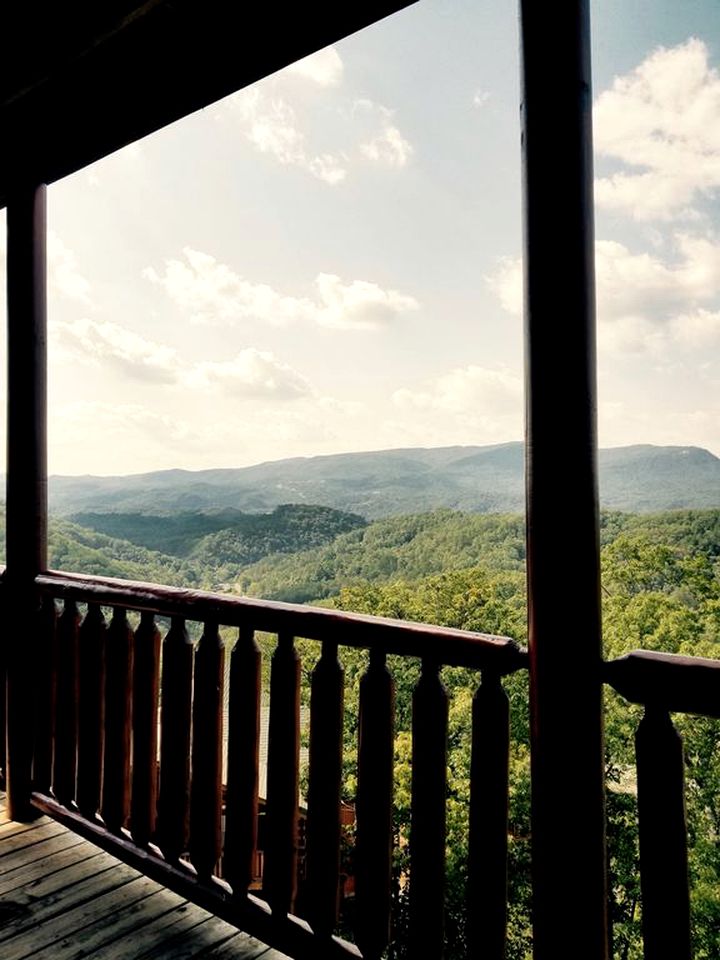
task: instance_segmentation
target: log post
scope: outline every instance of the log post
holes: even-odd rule
[[[521,0],[523,73],[522,118],[525,254],[527,559],[532,741],[532,815],[535,960],[575,960],[578,945],[567,937],[568,917],[582,934],[584,960],[607,960],[604,780],[597,470],[595,308],[589,0],[575,0],[552,10],[534,0]],[[561,523],[571,524],[572,538],[558,534]]]
[[[15,820],[32,817],[30,803],[35,711],[34,654],[41,602],[34,583],[36,575],[47,568],[46,331],[46,192],[45,185],[23,185],[12,191],[7,210],[8,400],[7,413],[7,550],[6,589],[25,627],[5,633],[7,672],[7,781],[9,816]]]

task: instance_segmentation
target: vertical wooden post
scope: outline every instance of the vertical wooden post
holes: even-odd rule
[[[223,859],[223,874],[231,883],[235,897],[244,897],[254,877],[258,838],[260,713],[262,673],[261,653],[251,627],[241,627],[236,645],[231,656],[227,779],[226,826]]]
[[[118,834],[126,823],[130,808],[130,764],[132,709],[133,633],[128,623],[127,610],[116,606],[106,636],[105,663],[105,735],[103,759],[103,776],[101,810],[103,819],[110,830]]]
[[[339,885],[344,701],[344,670],[338,658],[338,644],[327,639],[323,644],[321,657],[314,670],[312,676],[307,835],[307,878],[305,894],[306,905],[305,912],[317,937],[331,937],[337,922]]]
[[[160,779],[157,822],[157,838],[163,853],[168,861],[175,862],[186,849],[189,820],[190,792],[190,765],[193,663],[194,651],[183,619],[175,617],[164,641],[162,654]]]
[[[42,601],[36,652],[37,674],[37,702],[33,768],[33,789],[42,793],[49,794],[53,777],[53,744],[55,736],[57,647],[55,602],[51,596],[45,596]]]
[[[107,629],[101,607],[90,602],[79,630],[79,689],[76,798],[79,810],[87,819],[94,820],[100,807],[103,772],[105,713],[105,653]],[[65,611],[74,617],[78,614],[74,601],[65,600]]]
[[[133,839],[139,846],[146,846],[154,834],[157,800],[158,766],[157,752],[160,655],[161,638],[152,612],[144,611],[134,637],[132,727],[132,785],[130,822]]]
[[[509,704],[499,676],[491,671],[484,671],[481,684],[473,697],[470,808],[469,823],[467,903],[467,929],[468,957],[486,960],[504,960],[506,944],[507,906],[508,798],[509,752]]]
[[[271,666],[267,780],[266,829],[263,887],[264,895],[272,910],[275,920],[282,920],[283,916],[293,910],[297,884],[300,715],[300,693],[301,663],[291,634],[279,634]]]
[[[356,812],[355,878],[356,894],[355,937],[365,960],[379,960],[390,941],[393,832],[395,694],[394,680],[386,665],[385,652],[376,647],[371,649],[369,665],[360,683]]]
[[[78,739],[78,692],[79,688],[78,649],[79,615],[75,601],[66,600],[58,626],[58,638],[56,708],[53,778],[54,793],[58,800],[68,808],[76,798],[76,786]]]
[[[691,960],[692,955],[684,776],[683,743],[667,711],[648,705],[636,735],[638,808],[644,954],[645,960],[664,960],[667,956],[677,960]]]
[[[525,253],[527,544],[533,788],[534,955],[537,960],[563,960],[577,957],[578,943],[567,937],[568,917],[581,933],[584,960],[607,960],[603,742],[597,473],[593,197],[589,0],[575,0],[552,9],[533,0],[521,0],[523,75],[522,115]],[[562,535],[563,522],[571,527],[572,537]]]
[[[411,863],[410,876],[410,956],[424,956],[438,960],[443,957],[444,943],[447,777],[448,696],[440,677],[440,664],[427,658],[423,663],[421,676],[413,694],[412,747],[412,790],[410,846]]]
[[[206,622],[196,651],[192,723],[192,772],[190,810],[190,832],[189,849],[191,861],[201,880],[209,880],[221,855],[222,843],[222,824],[221,820],[224,648],[217,622]]]
[[[7,553],[6,588],[25,628],[6,633],[8,675],[7,682],[7,780],[9,816],[16,820],[31,816],[30,800],[34,723],[34,647],[40,601],[33,579],[47,564],[46,347],[46,186],[21,186],[12,192],[7,211],[8,408],[7,413]]]

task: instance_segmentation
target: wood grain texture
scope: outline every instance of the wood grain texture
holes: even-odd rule
[[[196,651],[193,699],[193,735],[189,849],[191,861],[202,879],[208,879],[213,873],[220,857],[222,845],[221,822],[222,799],[221,794],[222,764],[224,647],[216,622],[207,622]]]
[[[261,696],[261,654],[252,630],[242,628],[231,656],[226,813],[225,844],[223,856],[223,874],[229,881],[236,896],[244,896],[254,876],[258,837],[260,708]]]
[[[160,633],[156,626],[153,613],[144,612],[134,637],[132,732],[132,784],[130,826],[133,839],[141,846],[147,845],[154,833],[157,803],[158,761],[157,757],[160,654]]]
[[[193,647],[182,618],[174,618],[163,644],[160,773],[157,826],[157,840],[166,858],[173,863],[186,850],[189,819],[190,787],[190,758],[192,699]]]

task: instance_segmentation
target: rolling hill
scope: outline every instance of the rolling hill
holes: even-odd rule
[[[55,514],[126,512],[159,514],[231,510],[264,514],[285,503],[322,505],[371,519],[447,508],[480,513],[519,512],[524,506],[523,451],[521,442],[482,447],[414,448],[280,460],[243,468],[195,471],[173,470],[117,477],[53,476],[50,480],[50,509]],[[637,512],[720,507],[720,459],[702,448],[641,445],[600,451],[600,498],[604,508]]]

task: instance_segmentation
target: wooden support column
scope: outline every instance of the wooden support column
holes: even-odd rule
[[[523,89],[522,112],[525,253],[527,550],[532,741],[532,824],[534,892],[534,957],[539,960],[607,959],[603,737],[597,471],[594,247],[589,0],[575,0],[550,8],[533,0],[521,0]],[[570,918],[580,937],[566,936]]]
[[[8,338],[7,471],[6,596],[11,599],[17,626],[4,634],[8,667],[7,710],[7,778],[9,813],[12,819],[29,818],[34,726],[34,660],[41,601],[34,585],[35,576],[47,566],[46,350],[46,189],[44,185],[18,187],[12,194],[7,207],[7,292]]]

